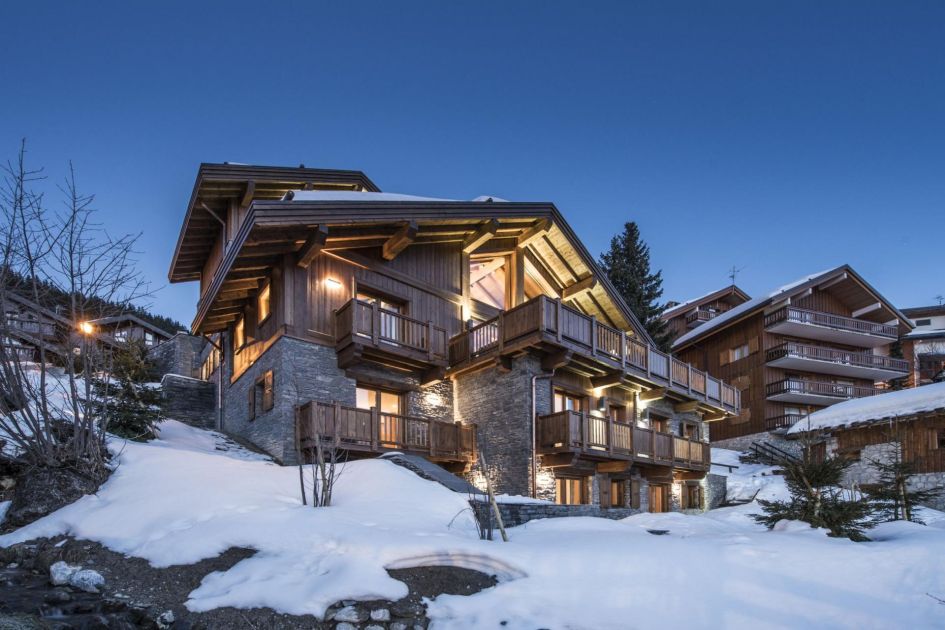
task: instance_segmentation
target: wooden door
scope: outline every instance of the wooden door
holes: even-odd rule
[[[660,513],[669,511],[669,505],[668,486],[655,484],[649,485],[649,511],[655,513]]]

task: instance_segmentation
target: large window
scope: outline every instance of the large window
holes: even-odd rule
[[[470,258],[470,298],[502,310],[507,309],[509,288],[508,257],[504,256],[485,258]]]
[[[553,399],[554,412],[569,411],[583,411],[584,405],[584,398],[564,391],[555,389]]]
[[[267,319],[271,313],[271,296],[270,283],[267,283],[258,294],[257,299],[257,306],[258,322],[261,323]]]
[[[356,391],[356,406],[361,409],[377,409],[384,414],[393,414],[398,415],[402,413],[403,406],[401,394],[359,385]]]
[[[589,494],[587,491],[587,479],[584,477],[558,477],[556,480],[556,503],[561,504],[584,504],[589,502]]]

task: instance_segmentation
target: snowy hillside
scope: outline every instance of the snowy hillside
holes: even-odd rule
[[[160,439],[147,444],[118,443],[120,466],[101,491],[0,539],[0,545],[61,533],[101,542],[109,548],[146,559],[156,566],[195,562],[236,546],[255,548],[258,553],[225,571],[208,574],[187,605],[197,611],[218,607],[270,607],[283,612],[322,614],[326,606],[340,599],[400,598],[407,587],[387,575],[385,567],[452,564],[498,574],[499,585],[471,596],[440,596],[429,606],[435,627],[457,628],[571,628],[785,628],[934,628],[945,624],[945,608],[926,594],[945,596],[945,520],[926,527],[905,523],[883,525],[871,532],[877,542],[859,543],[830,538],[801,524],[788,524],[771,533],[750,521],[753,504],[713,511],[704,516],[643,514],[619,522],[585,517],[536,521],[510,531],[511,543],[479,541],[464,498],[384,460],[348,463],[337,486],[335,507],[316,509],[300,505],[297,469],[280,467],[224,441],[221,436],[170,421],[163,425]],[[653,536],[646,529],[667,529],[669,535]]]

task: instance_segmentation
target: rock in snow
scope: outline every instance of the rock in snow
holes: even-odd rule
[[[90,593],[98,593],[100,588],[105,585],[105,579],[101,574],[93,570],[87,569],[81,569],[73,573],[69,579],[69,584],[75,588]]]
[[[81,568],[76,566],[70,565],[63,561],[59,561],[50,566],[50,582],[56,586],[61,586],[69,584],[70,578]]]
[[[366,616],[364,613],[353,606],[347,606],[334,613],[334,621],[359,623],[365,620]]]

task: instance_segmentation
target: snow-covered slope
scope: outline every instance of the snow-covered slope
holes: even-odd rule
[[[704,516],[642,514],[620,521],[589,518],[538,520],[510,531],[511,543],[479,541],[463,496],[383,460],[353,461],[341,474],[334,507],[317,509],[300,505],[297,468],[282,468],[226,442],[215,434],[168,421],[159,439],[147,444],[115,443],[121,465],[99,492],[0,539],[0,545],[66,532],[163,566],[208,558],[234,545],[255,548],[259,553],[225,571],[209,574],[191,595],[190,609],[267,606],[288,613],[323,613],[326,605],[340,599],[399,598],[406,594],[406,586],[388,576],[384,568],[425,564],[453,564],[498,573],[500,584],[470,597],[440,596],[429,607],[437,628],[558,628],[861,628],[941,628],[945,609],[926,594],[945,596],[945,527],[895,523],[874,530],[879,542],[861,544],[830,538],[801,524],[768,533],[749,518],[753,504],[713,511]],[[646,529],[669,529],[669,535],[653,536]]]

